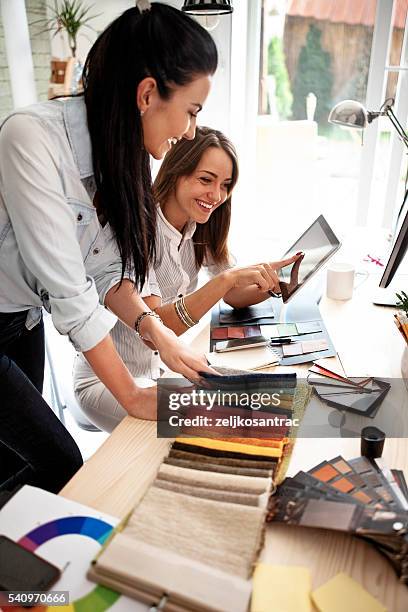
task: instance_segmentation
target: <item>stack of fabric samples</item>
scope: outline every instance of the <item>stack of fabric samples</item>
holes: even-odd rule
[[[94,562],[88,574],[89,578],[151,605],[158,602],[166,594],[166,610],[189,610],[211,612],[246,612],[250,598],[252,570],[263,542],[266,508],[272,485],[272,480],[278,461],[272,452],[246,453],[242,444],[241,452],[213,448],[214,440],[204,441],[180,439],[174,443],[169,455],[162,464],[155,480],[140,503],[132,513],[121,531],[117,533]]]
[[[268,500],[276,482],[283,477],[296,434],[290,423],[273,431],[266,429],[257,437],[251,437],[253,432],[235,429],[232,437],[227,429],[212,437],[203,435],[208,430],[199,428],[177,438],[160,467],[155,479],[140,503],[128,518],[122,529],[113,538],[93,563],[88,573],[90,579],[151,605],[166,597],[165,609],[169,611],[246,612],[251,594],[251,575],[262,545]],[[221,398],[223,392],[252,393],[282,391],[282,407],[266,406],[263,411],[266,415],[293,416],[301,417],[310,396],[310,388],[305,384],[296,384],[296,375],[249,374],[222,370],[223,377],[206,377],[206,391],[218,392]],[[240,408],[229,404],[227,408],[221,403],[212,407],[211,414],[236,414]],[[188,414],[193,418],[195,408],[189,407]],[[245,414],[259,414],[247,407]]]
[[[277,491],[269,500],[267,522],[279,522],[291,525],[339,530],[357,535],[374,545],[378,551],[388,559],[402,582],[408,585],[408,489],[402,470],[389,470],[381,459],[370,460],[362,456],[348,460],[338,456],[314,467],[307,472],[300,472],[291,478],[286,478]]]
[[[311,396],[311,386],[297,379],[296,374],[254,373],[217,367],[217,371],[222,374],[222,377],[205,374],[205,380],[211,390],[216,391],[221,399],[224,392],[229,398],[237,394],[238,404],[229,402],[228,406],[219,402],[214,404],[211,409],[212,425],[208,426],[202,425],[190,427],[182,432],[184,436],[190,438],[189,443],[196,449],[200,448],[201,454],[212,452],[221,457],[225,452],[231,457],[235,452],[239,455],[264,455],[276,461],[273,478],[276,485],[284,478],[303,415]],[[251,398],[268,397],[272,399],[269,405],[263,399],[261,408],[258,402],[255,408],[242,405],[240,393]],[[227,417],[228,426],[214,428],[213,423]],[[196,410],[189,408],[188,413],[191,418],[202,413],[202,409]],[[246,417],[251,417],[252,426],[248,424]],[[245,425],[241,425],[240,417],[245,420]],[[272,419],[274,424],[270,425]]]

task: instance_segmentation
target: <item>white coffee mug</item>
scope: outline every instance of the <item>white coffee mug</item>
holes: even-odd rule
[[[327,270],[327,286],[326,293],[328,298],[339,300],[347,300],[351,298],[353,294],[355,270],[353,265],[346,263],[332,263]]]

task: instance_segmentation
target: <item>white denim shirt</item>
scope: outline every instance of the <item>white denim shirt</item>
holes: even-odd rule
[[[118,319],[103,306],[107,291],[121,279],[121,260],[109,225],[101,226],[92,202],[96,189],[93,174],[91,146],[87,125],[85,104],[83,97],[58,100],[37,104],[14,112],[2,124],[0,132],[0,312],[28,311],[26,327],[30,329],[39,321],[42,305],[51,313],[54,325],[61,334],[67,334],[78,352],[91,349],[105,337]]]

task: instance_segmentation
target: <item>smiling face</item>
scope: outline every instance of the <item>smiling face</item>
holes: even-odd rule
[[[233,170],[233,164],[229,155],[221,148],[211,146],[204,151],[197,166],[190,176],[181,176],[178,180],[174,191],[162,206],[163,213],[169,222],[180,231],[188,221],[192,220],[200,224],[206,223],[214,210],[223,204],[230,194]]]
[[[174,88],[171,97],[167,100],[162,99],[159,94],[155,80],[149,76],[138,85],[137,100],[138,107],[141,113],[144,147],[155,159],[162,159],[170,149],[172,145],[182,138],[193,139],[195,134],[196,120],[197,114],[201,109],[208,95],[210,88],[210,78],[207,74],[198,77],[185,86],[178,86]]]

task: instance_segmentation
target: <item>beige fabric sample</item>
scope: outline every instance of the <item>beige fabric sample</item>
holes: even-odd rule
[[[240,493],[231,491],[214,490],[208,487],[200,487],[177,483],[177,482],[161,480],[156,480],[153,486],[162,489],[195,497],[217,501],[222,501],[235,504],[240,504],[250,506],[259,506],[266,507],[267,498],[266,494],[262,496],[257,494]]]
[[[265,510],[261,508],[197,498],[157,488],[152,486],[131,516],[122,534],[131,538],[136,538],[151,545],[178,553],[184,556],[243,578],[248,578],[262,543]]]
[[[163,463],[160,468],[157,477],[158,480],[164,480],[171,481],[192,486],[199,486],[228,491],[242,493],[255,493],[260,494],[269,490],[271,482],[270,478],[263,478],[213,472],[196,470],[186,468],[182,468]]]
[[[251,582],[220,571],[215,568],[184,557],[176,553],[154,547],[119,532],[99,556],[96,563],[92,565],[87,575],[88,578],[132,597],[149,605],[159,600],[165,591],[170,597],[164,609],[169,612],[232,612],[247,612],[251,588]]]

